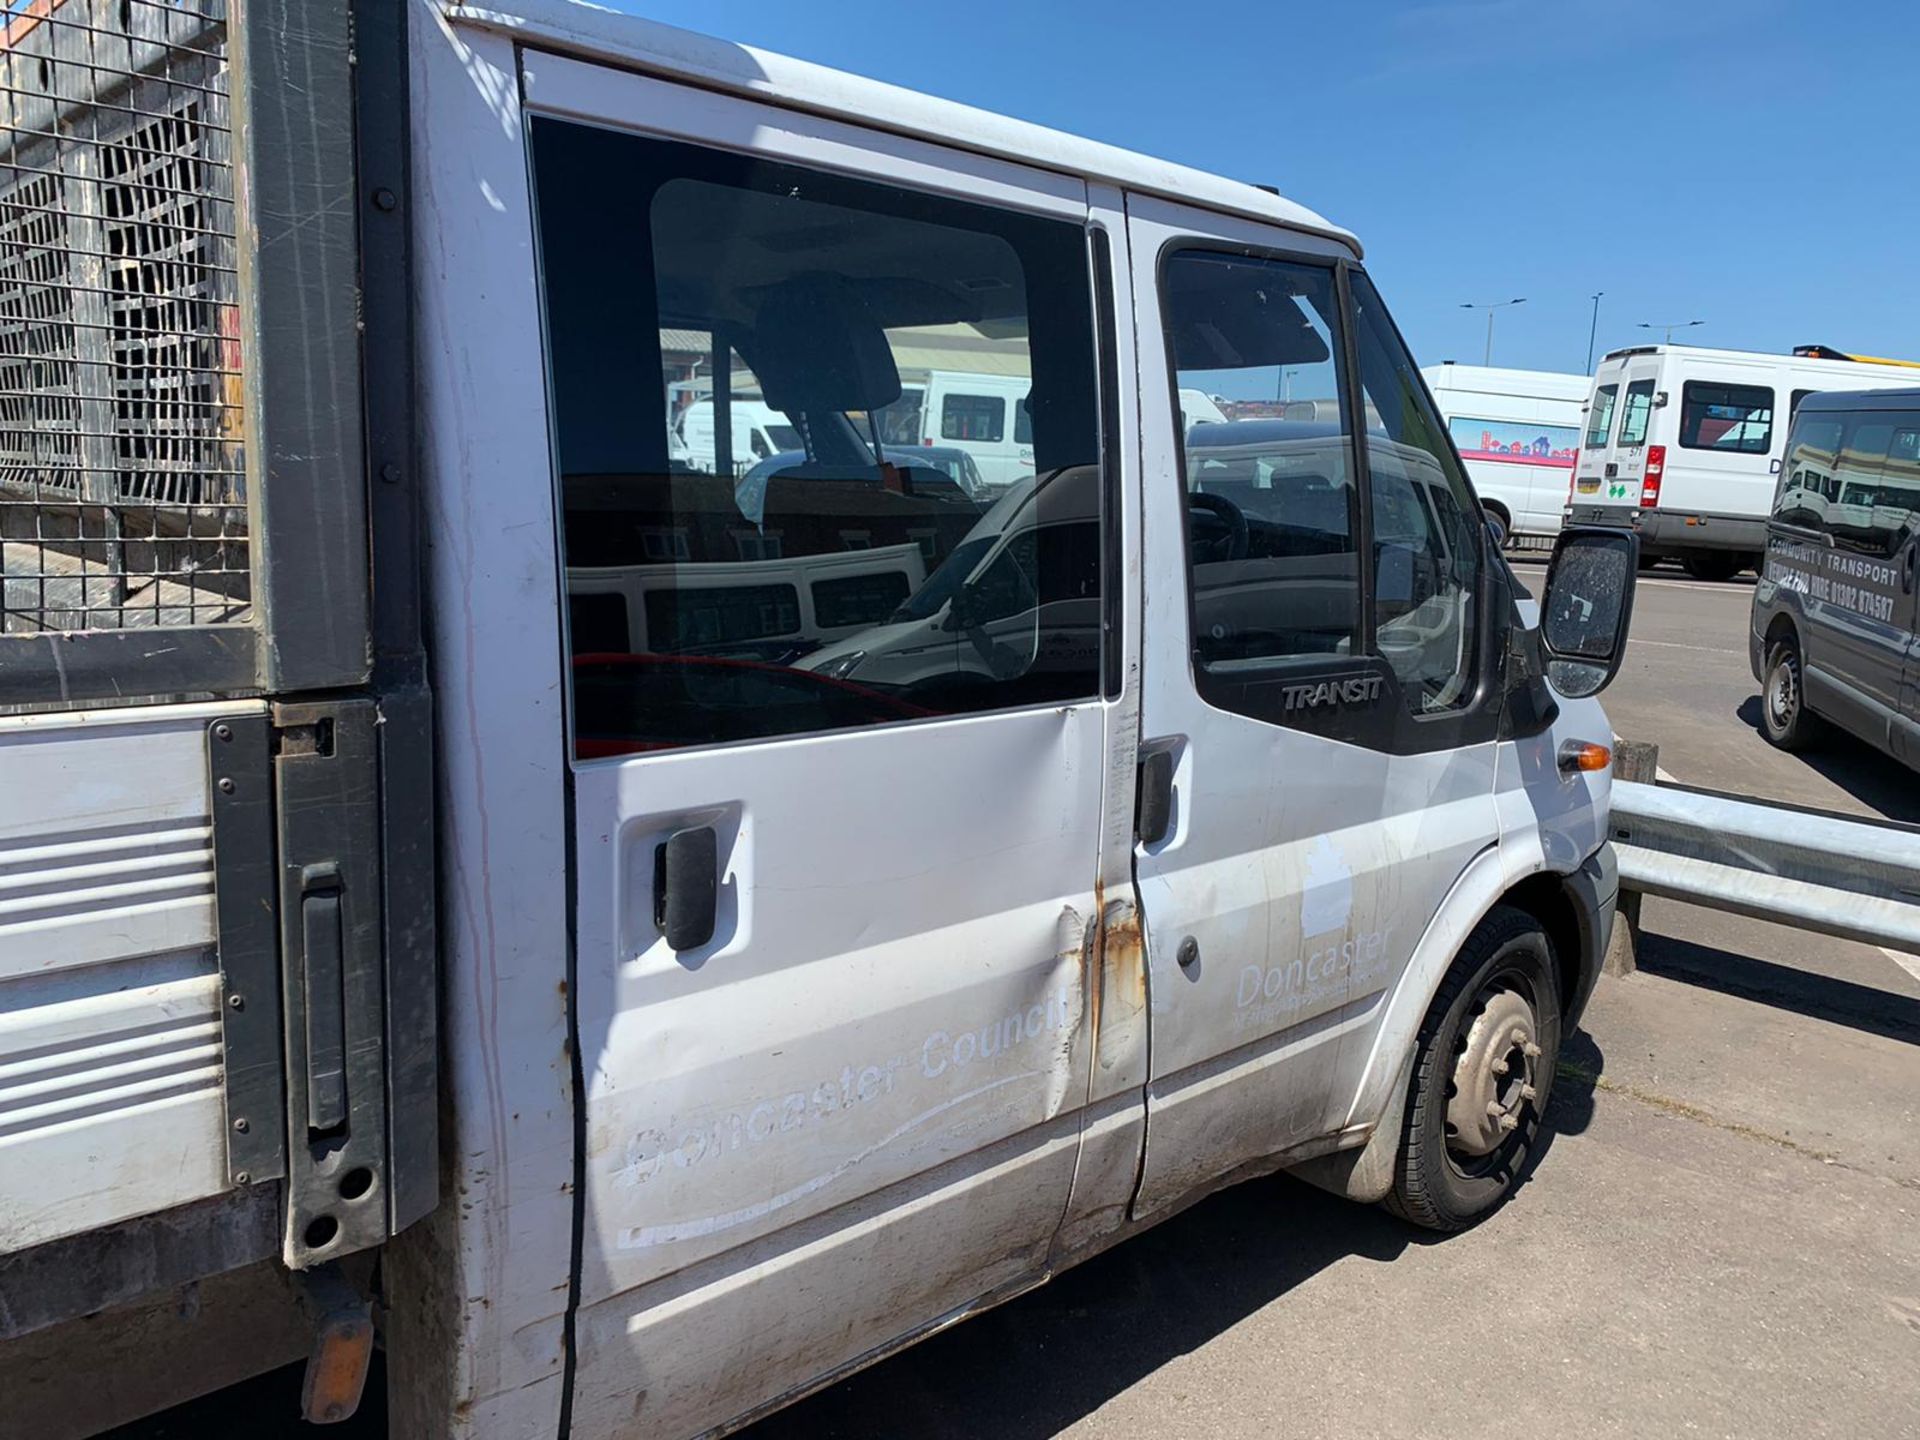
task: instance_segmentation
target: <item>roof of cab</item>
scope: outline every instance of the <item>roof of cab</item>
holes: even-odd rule
[[[1920,388],[1879,388],[1850,391],[1822,391],[1807,395],[1799,404],[1799,411],[1847,411],[1860,410],[1903,411],[1912,410],[1920,413]]]
[[[908,89],[571,0],[504,0],[497,4],[444,4],[449,21],[502,33],[534,48],[592,58],[665,78],[673,78],[906,135],[1324,236],[1362,253],[1357,237],[1304,207],[1258,187]]]

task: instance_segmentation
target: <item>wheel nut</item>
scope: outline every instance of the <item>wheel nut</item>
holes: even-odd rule
[[[1509,1073],[1510,1067],[1506,1059],[1496,1059],[1490,1067],[1493,1074],[1503,1076]]]
[[[1510,1113],[1504,1113],[1499,1116],[1498,1125],[1503,1132],[1511,1132],[1518,1128],[1518,1119]]]
[[[1488,1103],[1487,1110],[1487,1114],[1491,1117],[1499,1118],[1505,1116],[1506,1112],[1500,1103],[1496,1101]]]
[[[1523,1101],[1534,1101],[1537,1097],[1537,1089],[1531,1085],[1523,1085],[1520,1090],[1520,1095]]]
[[[1529,1041],[1524,1044],[1523,1049],[1524,1055],[1529,1059],[1536,1059],[1542,1054],[1540,1046],[1536,1043]]]

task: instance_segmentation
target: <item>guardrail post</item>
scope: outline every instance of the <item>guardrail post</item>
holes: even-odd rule
[[[1642,897],[1640,893],[1622,888],[1618,897],[1616,913],[1601,973],[1616,976],[1632,975],[1637,967],[1636,957]],[[1658,772],[1658,745],[1617,739],[1613,746],[1613,776],[1614,780],[1655,784]]]

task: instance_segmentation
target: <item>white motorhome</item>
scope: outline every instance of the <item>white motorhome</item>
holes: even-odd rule
[[[8,25],[16,127],[0,138],[0,224],[32,263],[0,270],[0,314],[32,314],[52,276],[80,314],[123,315],[129,285],[166,344],[57,316],[24,328],[0,441],[0,1434],[66,1440],[305,1357],[304,1414],[332,1422],[360,1405],[378,1331],[391,1433],[409,1440],[676,1440],[725,1432],[1152,1226],[1217,1187],[1279,1168],[1437,1231],[1469,1227],[1503,1203],[1540,1152],[1560,1051],[1594,985],[1615,905],[1607,718],[1593,698],[1620,663],[1636,546],[1620,529],[1563,531],[1534,628],[1352,233],[1261,189],[585,4],[249,0],[245,6],[135,5],[21,11]],[[1028,371],[1032,470],[987,521],[953,483],[889,461],[874,421],[905,389],[896,333],[944,325],[1007,338]],[[801,441],[744,509],[736,476],[690,471],[669,442],[663,334],[719,336],[728,396],[789,417]],[[895,623],[878,615],[921,567],[953,588],[911,673],[804,660]],[[1181,390],[1301,397],[1282,420],[1184,425]],[[139,248],[169,262],[106,274],[87,257]],[[148,393],[153,354],[185,372]]]
[[[1580,424],[1591,382],[1588,376],[1447,363],[1422,369],[1483,507],[1502,535],[1533,542],[1556,535],[1561,526],[1581,431]]]
[[[1805,395],[1833,390],[1920,386],[1920,367],[1898,361],[1848,357],[1826,347],[1808,346],[1787,355],[1656,344],[1609,352],[1595,370],[1583,425],[1583,438],[1565,513],[1571,523],[1630,527],[1641,536],[1643,563],[1676,558],[1698,580],[1724,580],[1759,564],[1766,545],[1767,522],[1794,412]]]

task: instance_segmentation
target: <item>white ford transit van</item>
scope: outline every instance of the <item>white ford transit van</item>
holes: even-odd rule
[[[135,283],[183,378],[157,455],[131,350],[76,322],[20,330],[45,398],[0,412],[0,837],[14,889],[0,920],[0,1434],[76,1436],[305,1354],[307,1414],[333,1421],[360,1404],[377,1327],[394,1436],[682,1440],[726,1431],[1133,1235],[1213,1189],[1279,1167],[1438,1231],[1471,1226],[1510,1196],[1541,1149],[1559,1054],[1592,989],[1615,906],[1606,718],[1592,697],[1614,673],[1631,606],[1637,542],[1627,529],[1563,531],[1532,628],[1426,386],[1347,230],[1265,190],[584,4],[249,0],[245,6],[28,6],[7,28],[27,123],[0,137],[0,199],[33,263],[0,271],[0,314],[33,314],[48,275],[106,317]],[[1021,368],[994,393],[1033,470],[992,500],[887,452],[908,334]],[[670,441],[670,398],[717,352],[733,416],[786,417],[763,477],[693,469]],[[1182,392],[1288,398],[1266,419],[1182,418]],[[181,259],[106,277],[85,257],[137,245]],[[75,65],[58,18],[128,32]],[[96,206],[97,146],[142,179]],[[75,413],[124,435],[73,447]],[[87,186],[42,183],[78,157]]]

